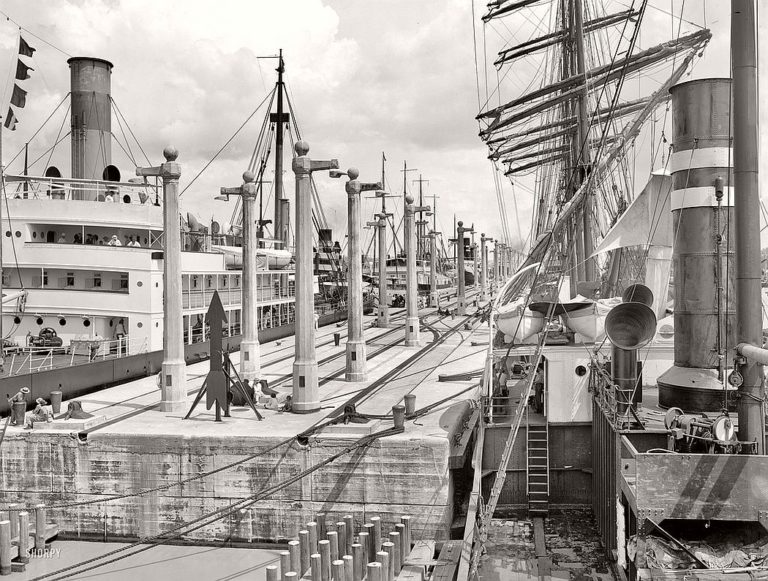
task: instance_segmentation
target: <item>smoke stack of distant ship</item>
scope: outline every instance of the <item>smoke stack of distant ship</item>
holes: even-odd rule
[[[91,179],[116,181],[120,179],[119,171],[111,163],[111,100],[110,96],[112,63],[103,59],[86,57],[75,57],[68,60],[71,73],[71,176],[75,179]],[[96,199],[98,195],[97,190],[74,191],[73,196],[80,199]]]
[[[731,79],[704,79],[679,84],[671,89],[674,151],[669,162],[673,183],[671,197],[674,231],[673,263],[675,296],[674,315],[674,366],[659,377],[659,404],[664,407],[679,407],[687,411],[716,411],[722,409],[724,400],[723,386],[724,362],[733,360],[736,328],[735,307],[735,265],[733,259],[733,180],[731,138],[733,134],[730,113]]]

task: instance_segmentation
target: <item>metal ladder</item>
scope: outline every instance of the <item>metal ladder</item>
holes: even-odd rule
[[[527,486],[529,513],[531,517],[542,516],[547,516],[549,501],[549,474],[548,451],[548,424],[540,425],[532,425],[528,422],[527,429]]]

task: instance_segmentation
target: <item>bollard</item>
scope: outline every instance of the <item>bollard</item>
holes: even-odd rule
[[[360,532],[359,537],[359,542],[362,546],[362,553],[363,573],[365,570],[365,566],[370,560],[371,554],[369,551],[369,534],[366,532]]]
[[[19,543],[18,541],[19,552],[18,550],[20,562],[25,564],[29,562],[29,514],[26,510],[18,513]]]
[[[25,400],[21,402],[13,402],[11,414],[12,414],[11,420],[11,424],[19,426],[24,428],[25,422],[25,415],[27,404]]]
[[[301,578],[311,565],[310,558],[311,554],[309,536],[309,531],[305,530],[299,531],[300,555],[300,568],[297,572]]]
[[[327,533],[327,539],[330,544],[330,555],[332,563],[340,558],[339,551],[338,535],[336,531],[331,531]]]
[[[335,332],[333,336],[334,338],[334,342],[335,346],[339,346],[340,344],[341,334],[337,332]]]
[[[348,547],[347,540],[346,527],[346,523],[342,521],[338,521],[336,525],[338,537],[338,546],[340,554],[347,555],[351,555],[351,542]]]
[[[266,581],[278,581],[278,567],[274,565],[270,565],[266,567]]]
[[[394,545],[391,541],[386,541],[382,543],[382,548],[388,555],[388,563],[387,576],[389,581],[394,581]]]
[[[400,545],[401,561],[401,567],[403,563],[404,564],[410,553],[410,549],[406,547],[405,542],[405,524],[399,523],[395,525],[396,532],[399,534]]]
[[[0,521],[0,575],[11,575],[11,548],[10,523],[8,520]]]
[[[368,535],[366,538],[368,543],[368,556],[370,561],[375,560],[375,555],[378,549],[374,546],[375,536],[375,525],[372,523],[367,523],[362,526]]]
[[[365,562],[363,552],[363,545],[359,543],[353,543],[352,547],[353,569],[353,581],[361,581],[365,565]]]
[[[288,543],[289,547],[290,561],[289,571],[299,574],[301,566],[300,549],[300,542],[297,540],[293,540]]]
[[[404,533],[405,539],[404,546],[406,547],[407,551],[406,555],[410,555],[411,547],[412,549],[411,528],[411,516],[401,516],[401,523],[404,524]]]
[[[352,554],[352,548],[353,540],[355,532],[354,527],[354,520],[352,515],[345,515],[343,519],[345,524],[346,534],[346,554]]]
[[[37,504],[35,510],[35,519],[36,523],[35,532],[35,550],[45,550],[46,513],[45,504]]]
[[[367,564],[367,581],[384,581],[382,577],[381,564],[378,562],[371,562]]]
[[[299,577],[297,573],[295,571],[291,571],[291,572],[286,573],[286,581],[299,581]]]
[[[399,404],[392,407],[394,422],[394,427],[397,429],[404,429],[405,413],[405,406]]]
[[[399,575],[400,571],[402,567],[402,557],[400,533],[395,531],[389,533],[389,539],[393,546],[392,559],[393,557],[393,567],[394,575]]]
[[[63,395],[61,390],[55,390],[50,393],[50,401],[52,412],[54,416],[60,414],[61,410],[62,398]]]
[[[345,581],[344,560],[337,560],[332,561],[331,577],[333,581]]]
[[[312,581],[322,581],[322,559],[320,555],[315,553],[310,556],[310,560],[311,576]]]
[[[327,540],[322,540],[318,542],[319,552],[321,559],[321,581],[329,581],[331,573],[331,563],[330,542]]]
[[[317,514],[315,521],[318,527],[318,539],[322,539],[326,538],[327,533],[326,522],[326,513],[321,512]]]
[[[376,552],[381,551],[382,535],[381,522],[381,518],[377,516],[370,518],[372,524],[374,525],[374,537],[373,547]]]
[[[394,581],[388,578],[389,562],[389,555],[384,551],[380,551],[376,553],[376,561],[381,564],[381,581]]]
[[[416,398],[415,394],[407,394],[404,396],[405,412],[407,417],[414,415],[416,407],[415,408],[416,402]]]
[[[285,576],[287,572],[291,571],[290,556],[290,551],[282,551],[279,553],[280,557],[280,580],[285,581]]]
[[[311,554],[318,553],[318,529],[317,524],[315,521],[307,523],[306,528],[309,533],[310,548]]]
[[[341,558],[344,564],[344,576],[343,581],[354,581],[354,560],[353,556],[349,555],[345,555]]]
[[[9,507],[9,515],[8,519],[10,522],[10,530],[11,538],[13,539],[19,536],[19,521],[18,517],[19,513],[18,507],[19,508],[23,506],[23,504],[17,503],[12,503],[8,505]]]

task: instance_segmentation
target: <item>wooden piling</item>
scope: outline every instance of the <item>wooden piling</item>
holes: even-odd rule
[[[318,539],[325,539],[327,534],[326,517],[326,513],[321,512],[317,514],[315,522],[317,523],[318,531]]]
[[[0,575],[10,575],[12,571],[11,566],[11,546],[10,525],[10,521],[6,520],[2,520],[0,523]]]
[[[382,550],[388,554],[388,564],[387,573],[388,581],[394,581],[394,545],[391,541],[386,541],[382,543]]]
[[[309,532],[310,531],[304,530],[299,531],[300,555],[300,569],[298,572],[301,578],[311,565],[311,561],[310,557],[312,553],[310,549]]]
[[[406,551],[405,556],[409,555],[411,550],[412,545],[411,530],[411,517],[406,515],[401,516],[401,523],[405,526],[404,530]]]
[[[338,546],[340,554],[347,555],[351,555],[351,542],[347,545],[347,537],[346,522],[340,521],[336,523],[336,530],[338,537]]]
[[[296,540],[293,540],[288,543],[289,547],[290,559],[290,565],[289,570],[298,574],[301,574],[300,570],[301,568],[301,558],[300,541]]]
[[[405,528],[405,524],[399,523],[395,525],[396,532],[399,532],[401,559],[401,563],[405,562],[408,557],[410,553],[410,549],[406,547]]]
[[[35,550],[45,550],[46,513],[45,504],[37,504],[35,510],[35,519],[36,523],[35,532]]]
[[[359,543],[353,543],[352,547],[353,569],[353,581],[361,581],[365,570],[365,562],[363,552],[363,545]]]
[[[380,562],[371,562],[367,564],[367,581],[383,581],[382,576],[382,568]]]
[[[9,506],[9,515],[11,538],[16,538],[19,534],[19,522],[18,517],[19,511],[18,509],[24,505],[17,503],[10,503]]]
[[[383,551],[378,551],[376,554],[376,561],[381,564],[381,581],[394,581],[388,577],[389,566],[389,556],[387,552]]]
[[[372,524],[374,525],[374,536],[373,547],[376,552],[381,550],[382,537],[381,518],[377,516],[370,518]]]
[[[321,557],[321,581],[330,581],[331,569],[331,561],[330,542],[325,539],[318,542],[319,553]]]
[[[281,581],[286,581],[285,576],[286,573],[292,570],[291,567],[291,558],[290,551],[280,551],[280,577]]]
[[[368,533],[363,531],[359,535],[359,542],[362,546],[362,557],[363,567],[372,560],[372,555],[369,551],[370,544],[368,539],[369,535]]]
[[[309,536],[310,546],[311,553],[318,553],[318,528],[317,523],[313,521],[314,522],[307,523],[306,528],[309,532]]]
[[[297,572],[293,571],[286,573],[286,581],[299,581],[299,577]]]
[[[26,510],[18,513],[19,545],[19,558],[20,562],[25,564],[29,562],[29,514]]]
[[[345,515],[343,519],[345,524],[346,540],[346,554],[352,554],[352,546],[355,533],[354,524],[354,520],[352,515]]]
[[[315,553],[310,556],[310,560],[311,576],[312,581],[322,581],[322,560],[320,554]]]
[[[368,545],[368,549],[369,561],[372,562],[375,560],[375,555],[378,549],[376,548],[374,543],[375,539],[375,525],[372,523],[367,523],[362,527],[367,534],[366,538]]]
[[[338,533],[335,531],[329,531],[327,534],[327,539],[330,544],[330,554],[332,563],[340,558],[339,550]]]
[[[270,565],[266,567],[266,581],[278,581],[278,567],[275,565]]]
[[[393,567],[394,575],[399,575],[400,571],[402,567],[402,557],[400,533],[395,531],[389,533],[389,539],[393,546],[392,556],[393,558]]]
[[[344,573],[345,573],[343,581],[354,581],[354,559],[352,555],[345,555],[341,558],[344,564]]]
[[[344,561],[337,559],[332,561],[331,577],[333,581],[345,581]]]

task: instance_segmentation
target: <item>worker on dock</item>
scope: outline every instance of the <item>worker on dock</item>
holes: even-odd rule
[[[51,414],[47,408],[47,402],[42,398],[37,398],[36,403],[37,404],[33,412],[28,416],[25,429],[33,429],[35,423],[43,422],[48,423],[52,422]]]
[[[26,406],[26,397],[30,392],[29,387],[22,387],[16,394],[11,397],[8,397],[8,402],[12,412],[10,424],[15,425],[23,422],[23,416]],[[14,403],[23,403],[24,405],[20,412],[14,412]]]

